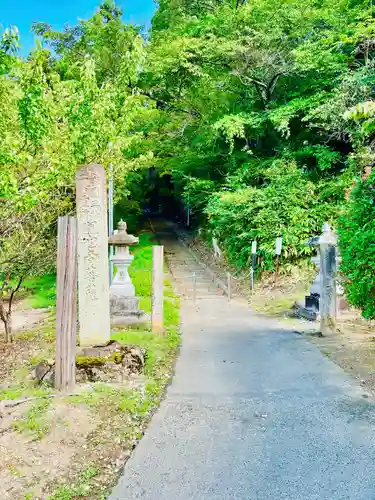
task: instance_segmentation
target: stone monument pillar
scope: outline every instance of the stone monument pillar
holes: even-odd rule
[[[337,307],[336,302],[337,298],[336,293],[336,269],[337,259],[336,255],[337,239],[336,235],[332,230],[329,224],[325,223],[323,226],[322,233],[319,240],[320,250],[320,256],[321,288],[319,302],[319,306],[321,326],[321,333],[324,335],[333,330],[335,324],[337,313]]]
[[[78,294],[79,316],[79,337],[81,346],[90,346],[103,345],[109,342],[110,338],[109,282],[107,217],[106,196],[106,175],[103,166],[92,164],[83,167],[77,172],[76,183],[77,224],[78,240]]]
[[[304,301],[299,301],[295,304],[295,308],[298,315],[310,320],[316,320],[320,318],[322,310],[321,306],[322,292],[324,286],[324,295],[327,289],[327,285],[323,283],[323,278],[321,264],[323,260],[325,266],[324,271],[327,272],[327,265],[329,264],[329,273],[332,277],[331,281],[335,283],[334,297],[329,289],[329,296],[331,297],[329,310],[331,316],[336,316],[343,310],[348,308],[348,304],[344,297],[344,290],[337,275],[337,269],[339,268],[340,258],[337,246],[337,238],[335,234],[331,229],[328,223],[324,223],[321,236],[312,238],[307,244],[312,247],[316,248],[317,254],[311,258],[312,262],[317,268],[319,272],[315,278],[310,289],[310,295],[306,296]],[[322,254],[322,250],[326,244],[329,246],[328,256]],[[337,312],[332,311],[336,306]]]
[[[121,220],[118,225],[118,230],[114,231],[114,235],[109,238],[109,244],[115,246],[115,253],[111,259],[113,264],[117,269],[110,290],[110,303],[111,321],[114,326],[126,325],[139,322],[143,315],[143,312],[139,310],[139,300],[135,295],[135,289],[128,272],[130,265],[134,258],[129,251],[129,247],[138,244],[139,239],[127,233],[127,224]]]

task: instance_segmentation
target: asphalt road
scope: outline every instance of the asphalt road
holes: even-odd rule
[[[214,298],[199,301],[197,307],[186,302],[183,307],[183,345],[174,380],[161,407],[126,467],[123,475],[110,500],[146,499],[151,500],[347,500],[375,500],[375,403],[333,363],[299,335],[282,329],[273,321],[254,315],[241,305]]]

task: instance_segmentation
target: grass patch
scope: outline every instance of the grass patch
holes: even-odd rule
[[[278,316],[286,314],[291,311],[293,306],[296,301],[301,298],[298,294],[294,296],[288,297],[281,296],[267,297],[262,298],[258,297],[252,300],[251,304],[254,310],[261,312],[265,314]]]
[[[56,301],[56,275],[46,275],[39,277],[33,277],[25,280],[22,287],[22,292],[27,296],[26,303],[30,308],[44,308],[55,307]]]
[[[180,308],[180,300],[176,297],[172,297],[164,300],[164,321],[166,329],[170,328],[177,327],[180,321],[180,316],[179,312]]]
[[[179,346],[180,338],[176,327],[169,330],[165,336],[159,336],[147,331],[139,331],[127,330],[112,334],[112,339],[124,344],[130,344],[139,346],[145,348],[147,352],[145,370],[145,374],[149,377],[158,377],[162,371],[163,367],[168,368],[172,357],[173,359]],[[176,313],[173,317],[178,317]]]
[[[13,426],[15,430],[21,433],[25,433],[31,435],[35,439],[41,439],[49,432],[49,427],[45,419],[45,416],[51,404],[51,399],[43,399],[32,404],[31,408],[29,408],[25,415],[19,420],[15,422]]]
[[[9,400],[16,400],[22,397],[38,397],[45,396],[52,393],[52,389],[45,386],[35,387],[24,383],[0,389],[0,401]]]
[[[151,313],[152,309],[152,299],[149,297],[142,297],[139,302],[139,308],[146,313]]]
[[[74,405],[79,405],[84,404],[94,409],[96,409],[103,404],[111,408],[111,410],[121,409],[119,406],[120,402],[127,398],[133,398],[133,392],[120,386],[113,386],[103,383],[94,383],[90,391],[85,391],[78,395],[67,398],[66,403]]]
[[[92,488],[91,480],[99,474],[99,470],[95,466],[90,466],[78,477],[76,483],[72,485],[68,486],[62,486],[56,489],[53,494],[49,496],[47,500],[70,500],[78,498],[89,498],[89,495]]]
[[[153,235],[148,233],[141,233],[139,240],[139,244],[132,251],[134,259],[129,268],[129,274],[135,287],[136,295],[142,297],[146,298],[151,296],[152,282],[152,246],[156,244],[153,238]],[[151,309],[148,310],[144,309],[148,313]]]

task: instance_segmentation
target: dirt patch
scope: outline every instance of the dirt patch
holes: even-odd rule
[[[14,332],[19,332],[26,329],[31,329],[35,327],[35,326],[44,322],[48,316],[50,312],[48,309],[27,309],[24,301],[19,301],[14,307],[12,315],[12,323]],[[0,320],[0,336],[5,335],[4,323]]]
[[[123,467],[140,438],[153,411],[159,404],[162,392],[169,379],[175,354],[175,336],[155,337],[149,331],[135,330],[117,332],[122,343],[113,342],[111,346],[116,348],[104,365],[93,369],[98,370],[95,376],[77,384],[73,395],[63,396],[44,383],[40,385],[33,378],[34,369],[45,360],[54,359],[55,331],[54,319],[50,318],[35,329],[18,333],[12,345],[0,344],[3,361],[0,366],[0,490],[5,500],[67,500],[75,498],[101,500],[107,496],[109,487],[114,485]],[[81,354],[94,354],[80,351],[80,364],[89,361]],[[16,406],[11,405],[26,398],[33,399]]]
[[[70,406],[62,401],[55,401],[40,418],[43,419],[46,435],[39,440],[30,429],[30,433],[11,430],[0,435],[0,484],[4,499],[14,500],[24,498],[29,493],[34,498],[47,498],[41,495],[47,483],[53,481],[69,470],[71,461],[76,449],[84,445],[88,436],[95,428],[96,424],[88,409],[83,406],[75,407],[75,411],[71,412]],[[28,413],[32,405],[27,405],[23,410],[18,409],[13,414],[3,418],[5,427],[9,425],[13,426],[23,418],[27,418]]]
[[[53,357],[54,345],[54,329],[53,320],[48,314],[44,316],[44,322],[34,330],[24,330],[15,334],[15,342],[6,345],[0,336],[0,357],[2,361],[0,364],[0,390],[9,378],[22,382],[28,373],[28,368],[29,364],[35,362],[39,359]]]
[[[36,397],[31,401],[12,407],[13,402],[9,400],[0,403],[0,490],[5,500],[19,500],[29,498],[35,500],[48,500],[78,498],[101,499],[109,486],[114,483],[131,452],[140,438],[153,403],[152,399],[148,399],[146,389],[149,379],[142,375],[128,377],[127,383],[77,385],[74,395],[63,396],[51,393],[51,397]]]
[[[17,335],[13,344],[0,344],[0,353],[2,360],[0,367],[0,425],[0,487],[4,499],[21,500],[28,498],[35,500],[53,499],[56,490],[56,498],[100,498],[102,493],[114,479],[130,454],[134,444],[143,435],[141,431],[148,409],[145,392],[148,378],[138,374],[143,370],[146,350],[135,346],[122,346],[115,344],[121,352],[121,360],[125,365],[113,363],[114,367],[121,367],[121,381],[116,383],[89,383],[76,384],[76,396],[44,398],[48,395],[56,396],[54,389],[44,385],[40,386],[32,377],[37,360],[54,358],[55,329],[54,318],[50,318],[35,329],[22,332]],[[7,407],[7,403],[12,404],[11,400],[21,400],[30,397],[34,400],[14,407]],[[90,489],[90,496],[77,495],[86,489]],[[72,478],[76,478],[78,486],[71,486]]]
[[[101,500],[108,497],[110,488],[114,485],[129,456],[141,437],[151,416],[158,406],[171,376],[180,341],[178,330],[179,320],[179,303],[169,285],[165,287],[167,299],[165,305],[165,336],[154,336],[148,327],[130,327],[126,329],[116,329],[112,333],[113,341],[122,345],[110,353],[94,352],[77,351],[82,370],[91,357],[96,358],[93,366],[87,366],[92,372],[77,384],[73,395],[60,395],[44,380],[38,384],[33,375],[37,366],[51,368],[55,358],[55,319],[53,311],[49,314],[21,311],[23,329],[17,332],[13,344],[5,345],[0,334],[0,451],[0,490],[6,500],[69,500],[75,498],[91,500]],[[151,252],[146,251],[138,265],[141,270],[136,285],[143,290],[142,296],[145,303],[151,303]],[[145,238],[142,244],[145,250],[152,245]]]
[[[322,352],[357,380],[363,388],[375,395],[375,328],[373,324],[365,321],[357,315],[352,315],[354,316],[337,322],[337,332],[327,337],[311,336],[310,340],[319,347]]]

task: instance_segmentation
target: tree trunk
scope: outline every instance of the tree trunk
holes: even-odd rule
[[[8,344],[8,342],[13,342],[13,338],[12,319],[12,311],[10,311],[6,313],[6,320],[4,324],[5,328],[5,340]]]
[[[8,343],[13,341],[12,322],[12,312],[10,306],[8,310],[5,309],[5,305],[3,301],[1,299],[0,301],[0,318],[4,325],[5,335],[5,342]]]
[[[5,333],[5,339],[6,343],[13,342],[12,320],[12,315],[11,311],[5,313],[5,317],[3,318],[2,319],[4,323]]]
[[[23,274],[19,279],[16,287],[11,292],[7,306],[4,302],[4,299],[0,295],[0,319],[3,321],[5,330],[5,337],[6,343],[13,342],[14,338],[13,339],[12,318],[12,307],[13,301],[15,296],[19,290],[22,283],[25,277]],[[1,292],[4,288],[4,285],[1,289]]]

